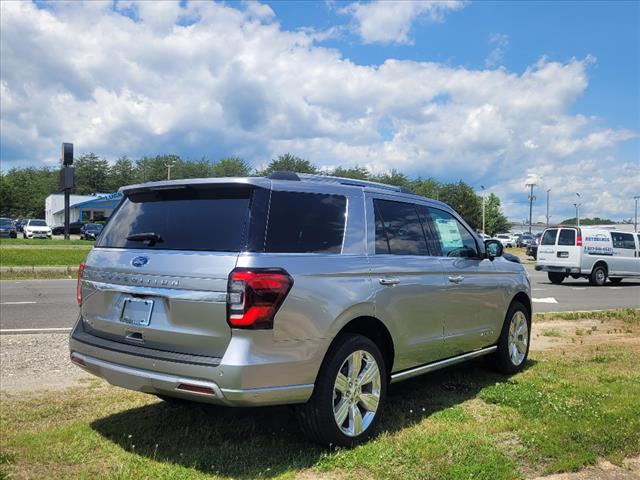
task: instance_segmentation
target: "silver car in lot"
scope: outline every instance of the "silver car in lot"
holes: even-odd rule
[[[77,295],[81,313],[69,339],[72,362],[118,386],[153,394],[167,400],[182,399],[232,406],[295,404],[300,425],[312,439],[325,444],[350,446],[370,438],[380,420],[389,384],[473,358],[490,354],[501,371],[514,374],[523,368],[529,351],[531,308],[529,279],[522,265],[501,258],[502,247],[497,240],[484,241],[446,204],[409,193],[403,188],[349,179],[277,172],[267,177],[181,180],[142,184],[122,188],[124,196],[79,271]]]

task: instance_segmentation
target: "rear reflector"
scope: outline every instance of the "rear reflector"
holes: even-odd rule
[[[203,394],[215,396],[215,392],[212,388],[203,386],[196,385],[190,384],[182,383],[178,385],[177,390],[179,390]]]
[[[82,284],[81,286],[83,274],[86,267],[86,265],[83,261],[79,266],[77,280],[76,298],[78,305],[82,305]]]
[[[236,328],[268,329],[273,327],[273,318],[293,285],[293,279],[283,269],[253,269],[237,268],[229,275],[227,303],[227,320],[230,326]]]

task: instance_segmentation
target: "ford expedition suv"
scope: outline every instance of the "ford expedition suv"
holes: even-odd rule
[[[122,188],[123,198],[79,270],[77,297],[81,312],[70,338],[71,359],[75,364],[115,385],[170,399],[181,399],[233,406],[295,404],[301,427],[318,443],[351,446],[371,437],[380,419],[389,384],[473,358],[490,354],[501,371],[514,374],[523,368],[528,355],[531,320],[530,281],[522,265],[501,258],[502,246],[495,240],[482,241],[453,209],[446,204],[409,193],[403,188],[349,179],[278,172],[267,178],[194,179],[141,184]]]

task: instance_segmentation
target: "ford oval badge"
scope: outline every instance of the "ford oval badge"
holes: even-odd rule
[[[135,267],[141,267],[147,264],[149,259],[148,257],[144,256],[137,256],[131,260],[131,265]]]

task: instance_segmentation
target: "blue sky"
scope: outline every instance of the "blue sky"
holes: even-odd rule
[[[78,152],[93,151],[109,159],[168,153],[194,158],[239,155],[258,167],[287,150],[324,167],[363,165],[377,172],[396,168],[413,176],[433,176],[443,181],[465,180],[476,188],[483,184],[502,198],[506,215],[517,221],[528,215],[525,182],[535,180],[541,191],[552,189],[552,221],[572,216],[575,191],[582,194],[584,215],[629,219],[640,183],[640,2],[378,2],[124,2],[1,2],[1,102],[0,159],[3,171],[14,166],[55,164],[60,141],[74,141]],[[534,207],[534,217],[541,220],[546,210],[541,200]]]

